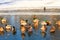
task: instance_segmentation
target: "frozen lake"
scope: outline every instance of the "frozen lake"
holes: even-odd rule
[[[26,19],[25,20],[28,19],[28,21],[29,23],[32,23],[32,15],[4,15],[2,16],[0,15],[2,17],[5,17],[7,20],[8,21],[8,24],[12,25],[12,26],[15,26],[16,29],[16,34],[15,35],[12,34],[12,32],[5,32],[4,35],[0,35],[0,40],[22,40],[22,37],[21,37],[21,32],[20,32],[20,23],[19,23],[20,18]],[[42,36],[42,34],[41,34],[41,30],[38,29],[36,33],[35,30],[33,29],[33,34],[29,37],[28,34],[26,33],[25,39],[24,40],[60,40],[60,30],[56,29],[56,32],[52,34],[49,32],[51,26],[47,26],[48,29],[47,30],[45,37]],[[41,22],[42,20],[49,20],[52,21],[52,24],[54,25],[53,23],[58,20],[60,20],[60,16],[57,15],[57,16],[52,16],[52,15],[49,16],[49,15],[37,15],[38,20],[39,19]],[[54,21],[54,18],[58,19]],[[0,26],[3,26],[1,23]],[[42,27],[39,25],[39,28]],[[56,26],[56,28],[58,27]],[[52,16],[52,17],[51,16]],[[53,18],[52,17],[53,17]]]

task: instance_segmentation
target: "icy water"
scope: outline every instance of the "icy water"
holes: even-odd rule
[[[7,19],[8,23],[9,24],[13,26],[15,26],[16,30],[16,34],[14,35],[13,36],[12,32],[5,32],[4,35],[0,35],[0,40],[22,40],[20,28],[20,23],[19,22],[20,18],[22,18],[26,20],[27,18],[28,20],[28,22],[32,24],[32,15],[6,15],[8,16],[4,15],[0,17],[5,17]],[[57,27],[56,25],[56,29],[57,28],[55,33],[51,34],[49,31],[51,27],[52,26],[47,26],[47,28],[46,35],[43,37],[40,29],[39,29],[41,26],[40,24],[38,30],[36,32],[33,28],[33,34],[30,36],[29,37],[27,32],[26,35],[24,39],[25,40],[60,40],[60,31]],[[58,16],[54,16],[50,15],[52,16],[47,15],[43,16],[45,15],[37,15],[37,17],[40,21],[49,20],[53,22],[51,23],[54,25],[53,23],[55,23],[55,21],[60,20],[60,16],[56,15]],[[4,27],[3,23],[2,25],[1,23],[0,26],[3,26]]]

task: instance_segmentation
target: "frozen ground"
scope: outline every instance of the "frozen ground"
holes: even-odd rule
[[[4,4],[4,3],[1,2],[3,2],[8,0],[1,0],[0,1],[1,4],[2,3],[1,5],[0,3],[0,11],[2,9],[16,9],[23,8],[21,9],[26,8],[39,8],[44,7],[44,6],[48,8],[48,7],[59,8],[60,8],[60,0],[14,0],[16,1],[10,0],[7,1],[12,1],[14,1],[9,3],[10,2],[8,2]]]
[[[20,23],[19,22],[20,18],[22,18],[26,20],[27,18],[28,20],[29,21],[27,22],[32,23],[32,19],[31,21],[32,17],[32,15],[28,16],[30,15],[25,16],[27,15],[10,15],[12,16],[9,15],[5,16],[7,15],[4,16],[0,15],[0,16],[4,17],[8,20],[8,24],[13,25],[11,26],[15,26],[17,32],[14,36],[12,33],[13,32],[5,32],[4,35],[0,35],[0,40],[22,40],[20,29]],[[51,26],[47,26],[48,29],[47,30],[45,37],[42,36],[41,31],[42,30],[38,29],[37,32],[33,29],[33,34],[29,37],[27,33],[26,34],[25,39],[23,40],[60,40],[60,31],[57,27],[56,25],[56,29],[57,28],[55,33],[51,34],[50,33],[49,31]],[[41,15],[37,15],[37,18],[41,20],[39,21],[45,20],[49,20],[53,22],[51,23],[56,22],[52,20],[55,18],[58,19],[56,20],[60,20],[59,17],[60,19],[60,16],[56,15],[58,16],[54,16],[54,18],[50,17],[53,15],[49,16],[49,15],[44,16],[46,15],[43,16]],[[1,23],[0,26],[1,26],[6,27],[4,26],[3,26]],[[42,25],[39,25],[39,29],[41,26]]]

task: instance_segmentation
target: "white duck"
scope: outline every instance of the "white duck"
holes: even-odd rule
[[[7,33],[8,32],[11,31],[11,25],[7,25],[6,28]]]
[[[41,22],[42,27],[43,25],[47,25],[48,24],[44,21]]]
[[[25,26],[26,24],[27,26],[27,22],[25,20],[21,19],[20,22],[20,24]]]
[[[7,22],[6,18],[4,18],[1,20],[2,24],[6,24]]]

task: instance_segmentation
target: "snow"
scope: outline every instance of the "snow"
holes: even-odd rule
[[[60,0],[18,0],[13,2],[5,4],[0,4],[0,9],[0,10],[3,9],[17,9],[22,8],[20,9],[29,8],[41,8],[45,7],[49,8],[53,7],[54,8],[60,8]],[[0,0],[0,3],[3,2],[5,2],[8,1],[6,2],[10,1],[9,2],[13,0],[8,0],[9,1],[6,0]]]

